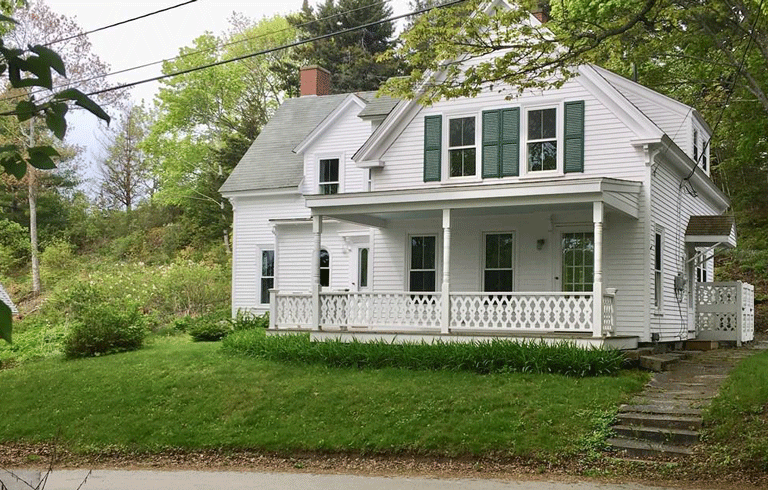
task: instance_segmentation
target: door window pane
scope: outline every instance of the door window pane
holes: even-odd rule
[[[330,286],[330,256],[327,250],[321,248],[320,255],[320,285],[326,287]]]
[[[261,290],[260,300],[262,304],[269,304],[269,290],[274,287],[274,250],[262,250],[262,266],[260,290]]]
[[[561,246],[562,254],[562,265],[563,291],[573,292],[588,291],[592,291],[594,276],[594,236],[592,232],[578,232],[574,233],[563,233]]]
[[[360,248],[359,251],[358,267],[359,273],[359,281],[358,283],[360,288],[368,288],[368,262],[369,248]]]

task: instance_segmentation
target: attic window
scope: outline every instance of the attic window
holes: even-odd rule
[[[698,136],[698,130],[694,128],[693,131],[693,158],[694,162],[699,163],[699,157]]]
[[[321,159],[319,162],[319,188],[320,194],[327,195],[339,193],[339,158],[335,159]]]

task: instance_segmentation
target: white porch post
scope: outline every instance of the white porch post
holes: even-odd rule
[[[449,334],[450,316],[450,256],[451,234],[451,209],[443,209],[442,217],[443,237],[443,277],[441,290],[442,294],[441,299],[441,334]]]
[[[604,206],[602,201],[594,201],[593,206],[594,246],[593,297],[594,295],[593,312],[593,337],[601,337],[603,334],[603,320],[602,316],[603,310],[603,279],[602,256]]]
[[[321,243],[322,225],[323,221],[321,215],[316,215],[312,217],[313,223],[313,249],[311,279],[312,305],[312,328],[320,331],[320,259]]]

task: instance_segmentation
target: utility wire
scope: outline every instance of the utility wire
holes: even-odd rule
[[[391,0],[382,0],[367,5],[341,12],[318,19],[312,20],[304,23],[270,32],[240,39],[221,44],[215,47],[202,49],[186,53],[173,57],[155,61],[111,72],[106,74],[93,76],[88,78],[70,81],[53,87],[52,90],[56,90],[61,88],[70,86],[137,70],[160,64],[167,62],[179,60],[199,54],[211,52],[223,48],[271,36],[297,28],[300,28],[376,6],[388,3]],[[31,92],[27,95],[14,95],[0,98],[0,101],[13,100],[24,98],[28,96],[43,92],[47,92],[47,89],[39,89]],[[108,26],[101,29],[106,29]],[[64,41],[62,40],[52,42]]]
[[[47,43],[42,46],[46,46],[66,41],[104,30],[125,24],[161,13],[184,6],[197,1],[198,0],[188,0],[188,1],[168,7],[132,18],[85,32],[76,34],[56,40]]]
[[[432,10],[450,7],[464,2],[467,0],[454,0],[440,5],[424,8],[416,11],[395,16],[346,29],[287,44],[280,46],[266,49],[233,58],[158,76],[124,84],[88,93],[88,96],[98,95],[112,91],[132,87],[138,85],[194,72],[234,62],[243,60],[278,51],[353,32],[414,15],[425,13]]]

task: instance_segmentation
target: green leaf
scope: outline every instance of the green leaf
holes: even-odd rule
[[[28,100],[23,100],[16,104],[15,112],[20,122],[26,121],[34,117],[38,111],[38,107],[32,102]]]
[[[39,59],[61,75],[66,77],[66,70],[63,62],[60,56],[54,51],[42,45],[37,45],[30,48],[30,50],[38,55]]]
[[[58,103],[51,104],[50,110],[46,111],[46,125],[54,134],[59,139],[63,139],[67,129],[67,125],[65,115],[68,109],[67,105],[62,102]]]
[[[0,165],[4,168],[5,172],[10,174],[14,176],[19,180],[23,178],[26,173],[26,163],[23,161],[18,153],[15,153],[10,155],[0,158]]]
[[[36,147],[32,147],[28,149],[29,157],[29,163],[34,167],[40,169],[47,170],[57,168],[51,157],[56,157],[60,155],[55,149],[50,146],[38,146]]]
[[[8,343],[12,343],[12,313],[10,307],[2,301],[0,301],[0,338],[5,339]]]
[[[57,100],[73,100],[79,106],[87,110],[101,119],[109,123],[111,119],[109,115],[97,104],[85,94],[78,90],[73,88],[70,88],[58,93],[54,98]]]

